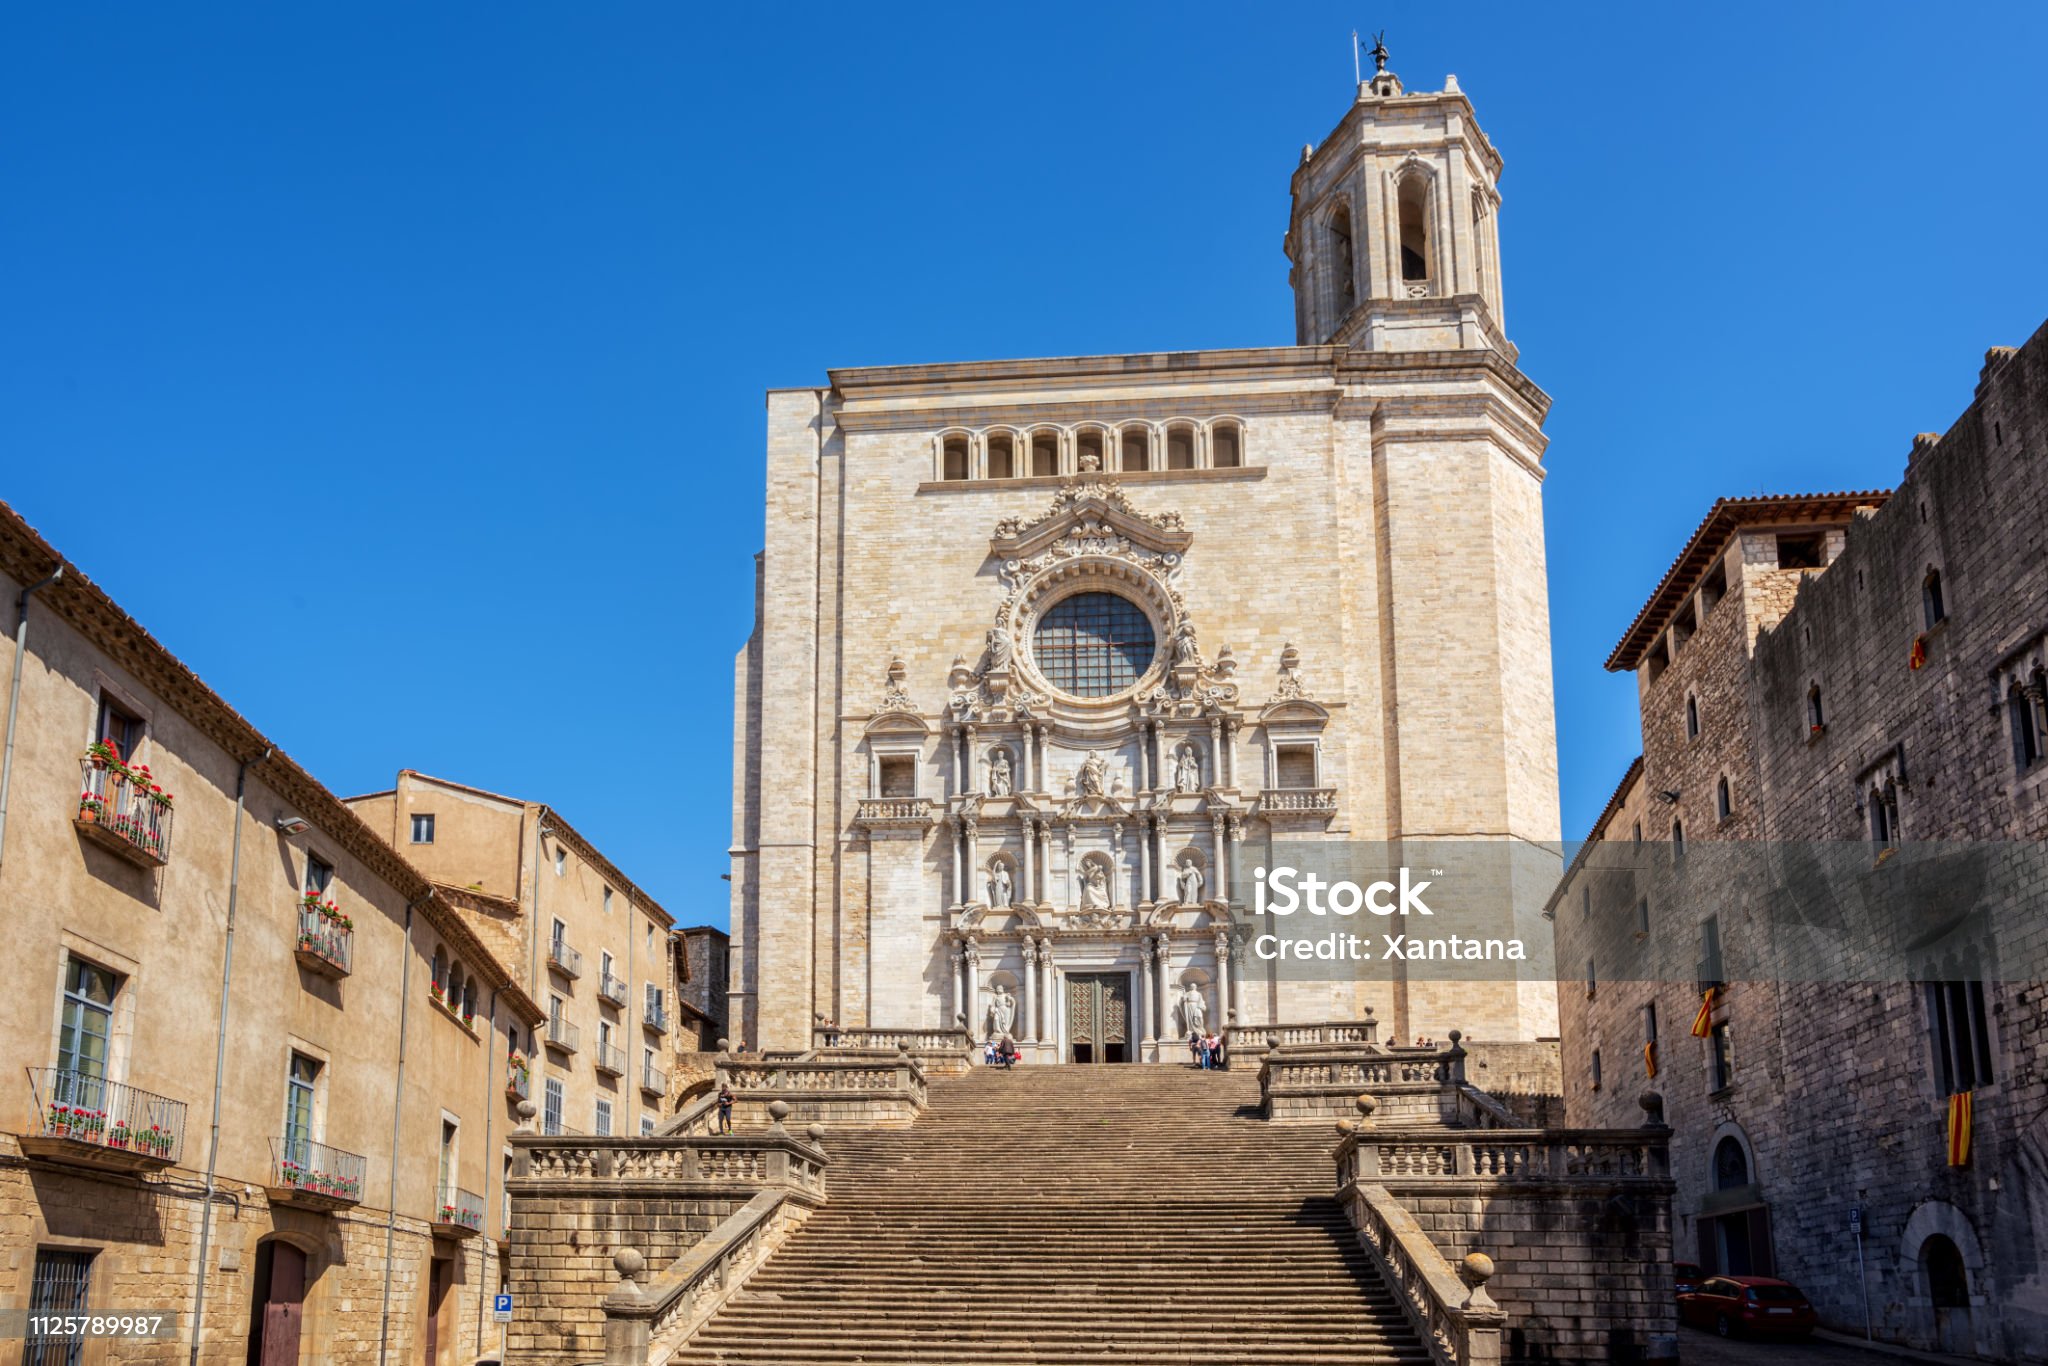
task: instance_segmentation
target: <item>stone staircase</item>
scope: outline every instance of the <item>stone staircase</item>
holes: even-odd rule
[[[1270,1125],[1257,1117],[1257,1076],[1168,1066],[982,1068],[931,1083],[930,1109],[910,1127],[827,1130],[829,1200],[670,1360],[679,1363],[971,1366],[1096,1363],[1136,1366],[1425,1366],[1430,1357],[1366,1257],[1336,1200],[1328,1128]]]

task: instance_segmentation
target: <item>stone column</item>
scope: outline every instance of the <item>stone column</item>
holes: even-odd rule
[[[965,756],[965,750],[962,738],[964,727],[954,726],[952,734],[953,777],[953,795],[961,795],[971,790]]]
[[[1140,813],[1139,818],[1140,823],[1138,843],[1140,856],[1140,875],[1139,898],[1140,902],[1157,900],[1157,893],[1154,882],[1151,849],[1152,839],[1150,829],[1152,817],[1146,813]]]
[[[968,1013],[963,982],[964,953],[960,944],[956,941],[949,951],[951,974],[949,983],[956,1021],[963,1022]]]
[[[1223,722],[1223,747],[1219,761],[1219,773],[1227,776],[1219,776],[1218,784],[1236,789],[1236,734],[1238,724],[1235,718],[1226,717]]]
[[[1167,847],[1167,819],[1164,813],[1158,813],[1156,819],[1153,835],[1155,843],[1154,867],[1158,870],[1157,882],[1159,886],[1163,887],[1167,872],[1172,866]]]
[[[962,850],[963,832],[964,828],[962,819],[956,814],[948,818],[953,869],[954,905],[964,904],[966,900]]]
[[[1110,900],[1112,907],[1122,904],[1122,880],[1125,870],[1122,840],[1123,823],[1119,821],[1111,823],[1111,855],[1112,871]]]
[[[1027,817],[1022,823],[1023,839],[1022,868],[1023,898],[1026,903],[1035,905],[1038,899],[1036,892],[1035,847],[1036,842],[1035,823]]]
[[[1211,717],[1210,727],[1211,749],[1211,762],[1210,785],[1214,787],[1225,787],[1225,722],[1221,716]]]
[[[967,865],[972,884],[968,889],[969,895],[963,897],[963,902],[979,900],[981,888],[979,884],[982,870],[978,842],[978,819],[971,815],[963,815],[963,825],[967,849]]]
[[[1035,771],[1039,785],[1038,790],[1045,791],[1046,777],[1045,769],[1046,763],[1045,743],[1046,727],[1041,725],[1032,728],[1033,742],[1037,748]]]
[[[1034,784],[1034,767],[1032,757],[1032,739],[1030,726],[1026,724],[1020,727],[1020,749],[1019,768],[1015,792],[1027,792],[1037,790]]]
[[[1165,776],[1167,771],[1164,762],[1162,726],[1156,719],[1148,723],[1141,732],[1141,745],[1145,747],[1150,758],[1151,770],[1155,775]]]
[[[1053,959],[1052,941],[1048,938],[1038,941],[1039,969],[1044,978],[1041,996],[1041,1018],[1038,1036],[1041,1042],[1052,1042],[1056,1047],[1058,1039],[1060,1000],[1058,995],[1059,987],[1059,973]]]
[[[1216,961],[1216,984],[1217,988],[1216,1011],[1219,1018],[1215,1031],[1218,1035],[1230,1022],[1230,999],[1232,980],[1230,969],[1230,938],[1228,930],[1219,930],[1214,937],[1214,949]]]
[[[966,1022],[969,1043],[978,1042],[981,1029],[979,1002],[980,985],[978,944],[971,940],[963,942],[963,980]]]
[[[1153,786],[1150,776],[1150,767],[1146,746],[1141,732],[1137,752],[1137,791],[1141,793],[1149,790]]]
[[[977,728],[971,723],[963,727],[967,766],[965,773],[966,781],[963,790],[977,793],[983,791],[981,760],[978,750]]]
[[[1023,1005],[1022,1042],[1034,1044],[1038,1041],[1037,1015],[1037,1001],[1038,953],[1032,941],[1027,936],[1022,945],[1024,966],[1023,979]]]
[[[1070,824],[1065,827],[1064,835],[1067,894],[1066,905],[1070,907],[1078,906],[1079,902],[1076,861],[1074,855],[1074,827]]]
[[[1138,1061],[1144,1061],[1143,1048],[1156,1045],[1156,1038],[1153,1026],[1153,1014],[1150,1003],[1150,980],[1152,976],[1153,954],[1153,941],[1147,937],[1140,940],[1139,947],[1141,967],[1137,977],[1137,999],[1134,1003],[1142,1033]]]
[[[1174,1027],[1174,1002],[1166,996],[1174,985],[1174,943],[1161,933],[1156,955],[1159,962],[1159,989],[1153,992],[1153,1008],[1159,1012],[1159,1039],[1176,1038]]]
[[[1225,816],[1220,812],[1212,815],[1212,829],[1215,859],[1212,871],[1214,882],[1211,892],[1212,898],[1228,903],[1228,883],[1229,871]]]

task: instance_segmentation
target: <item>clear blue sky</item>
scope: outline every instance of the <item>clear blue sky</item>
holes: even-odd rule
[[[205,678],[336,791],[374,790],[405,765],[555,803],[684,921],[725,919],[731,656],[747,636],[761,517],[763,388],[820,382],[827,366],[1291,343],[1283,234],[1297,149],[1330,129],[1351,97],[1350,30],[1386,27],[1396,70],[1416,89],[1456,72],[1507,162],[1501,230],[1509,328],[1528,373],[1554,396],[1547,499],[1565,833],[1581,835],[1638,745],[1632,680],[1601,671],[1608,650],[1715,495],[1892,485],[1916,430],[1944,428],[1967,402],[1986,346],[2021,342],[2048,314],[2048,180],[2040,176],[2042,6],[1631,6],[1594,19],[1538,6],[1350,6],[758,6],[31,6],[11,13],[0,81],[0,492]]]

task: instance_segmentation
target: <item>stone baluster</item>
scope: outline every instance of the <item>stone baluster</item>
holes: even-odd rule
[[[1022,1042],[1032,1044],[1038,1042],[1037,1009],[1038,955],[1034,943],[1027,937],[1022,946],[1024,966],[1023,979],[1024,997],[1023,1001]]]

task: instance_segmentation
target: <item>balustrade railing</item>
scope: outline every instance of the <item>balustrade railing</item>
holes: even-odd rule
[[[367,1165],[366,1158],[294,1135],[271,1138],[273,1159],[271,1188],[275,1192],[290,1192],[312,1197],[338,1205],[359,1203],[362,1199]]]
[[[1507,1317],[1483,1287],[1493,1270],[1491,1260],[1479,1254],[1469,1255],[1455,1272],[1417,1221],[1382,1189],[1370,1187],[1355,1192],[1347,1203],[1362,1244],[1430,1353],[1434,1366],[1493,1366],[1501,1360],[1501,1340]]]
[[[551,1016],[547,1024],[546,1042],[550,1046],[566,1052],[574,1053],[580,1049],[580,1029],[574,1024],[559,1016]]]
[[[579,951],[570,946],[563,938],[551,937],[549,943],[548,962],[551,967],[572,978],[580,977],[582,970],[582,957]]]
[[[1377,1040],[1378,1022],[1370,1017],[1362,1020],[1275,1024],[1266,1025],[1235,1023],[1228,1026],[1224,1034],[1226,1045],[1234,1049],[1250,1049],[1312,1045],[1350,1045],[1375,1044]]]
[[[869,825],[910,825],[936,823],[938,807],[934,800],[923,798],[878,798],[859,800],[855,818],[857,823]]]
[[[623,1007],[627,1002],[628,984],[606,969],[601,971],[598,986],[599,996],[615,1005]]]
[[[1580,1182],[1610,1184],[1620,1181],[1668,1181],[1668,1140],[1661,1131],[1492,1129],[1477,1132],[1393,1133],[1360,1132],[1346,1136],[1336,1150],[1338,1184],[1475,1181]]]
[[[670,1027],[669,1017],[663,1005],[650,1000],[643,1004],[643,1025],[660,1033],[667,1033]]]
[[[1334,787],[1296,789],[1263,789],[1259,797],[1260,810],[1264,813],[1279,814],[1332,814],[1337,810],[1336,791]]]
[[[81,760],[82,788],[75,816],[75,824],[83,835],[129,861],[151,868],[168,862],[174,812],[170,795],[163,792],[145,766],[130,769],[109,748],[106,754],[89,753]]]
[[[928,1101],[928,1082],[923,1067],[905,1052],[890,1060],[810,1056],[786,1061],[721,1058],[717,1066],[719,1079],[738,1093],[829,1093],[881,1095],[907,1094],[920,1110]]]
[[[637,1251],[614,1258],[623,1281],[604,1303],[606,1361],[643,1363],[655,1358],[666,1359],[763,1263],[787,1231],[800,1221],[805,1211],[783,1193],[769,1191],[755,1196],[643,1287],[635,1282],[645,1263]]]
[[[657,1095],[666,1095],[668,1087],[668,1073],[649,1062],[643,1062],[640,1078],[640,1087],[642,1091]]]
[[[814,1046],[821,1048],[880,1049],[892,1050],[905,1046],[913,1053],[939,1053],[964,1052],[972,1047],[966,1029],[937,1029],[842,1028],[833,1026],[820,1026],[813,1029]]]
[[[696,1183],[735,1187],[782,1187],[821,1198],[825,1192],[825,1156],[822,1149],[783,1130],[730,1135],[693,1135],[671,1131],[650,1137],[563,1137],[516,1134],[513,1179],[524,1190],[539,1182],[558,1189],[583,1183]]]
[[[440,1191],[435,1218],[436,1225],[450,1230],[468,1234],[481,1233],[484,1221],[484,1203],[482,1197],[472,1192],[453,1186],[443,1186]]]
[[[51,1155],[71,1151],[89,1160],[95,1152],[105,1155],[110,1164],[135,1167],[172,1165],[182,1158],[186,1103],[101,1078],[54,1068],[28,1068],[33,1112],[30,1131],[22,1136],[23,1147]]]
[[[296,955],[301,963],[324,975],[347,976],[352,972],[352,921],[328,905],[302,899],[299,906],[299,924]]]
[[[626,1057],[623,1050],[614,1045],[599,1043],[594,1060],[596,1070],[615,1076],[623,1076],[627,1070]]]

